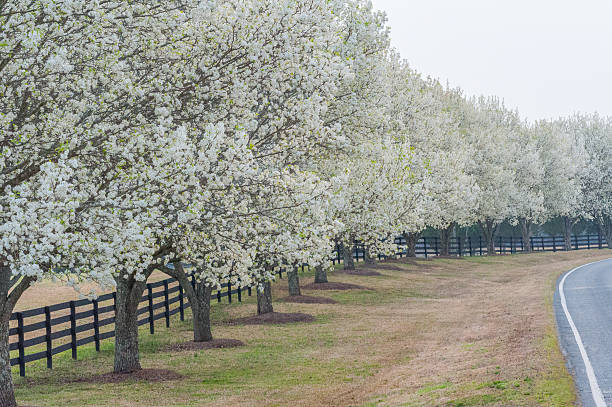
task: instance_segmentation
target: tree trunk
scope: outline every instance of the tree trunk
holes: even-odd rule
[[[532,227],[533,223],[525,218],[520,218],[519,221],[521,228],[522,237],[523,243],[523,251],[530,253],[534,250],[531,245]]]
[[[376,259],[374,255],[373,257],[370,252],[370,247],[368,246],[364,246],[364,260],[365,264],[369,265],[373,265],[376,263]]]
[[[195,298],[188,297],[191,305],[193,318],[194,342],[204,342],[211,341],[213,338],[211,330],[210,311],[211,307],[211,295],[213,288],[211,285],[206,285],[203,281],[195,284]]]
[[[263,284],[263,290],[257,290],[257,314],[263,314],[273,312],[271,283],[268,281]]]
[[[0,316],[0,406],[5,407],[15,407],[17,406],[14,394],[10,362],[9,341],[9,317],[8,319],[3,311],[3,316]],[[0,294],[6,299],[6,294],[2,293]]]
[[[207,286],[205,281],[196,282],[194,287],[191,282],[181,263],[175,261],[173,270],[167,267],[159,267],[168,275],[177,279],[189,301],[192,310],[192,314],[194,335],[194,342],[205,342],[213,340],[211,329],[210,314],[212,286]]]
[[[328,282],[327,273],[324,267],[320,265],[315,267],[315,283],[326,283]]]
[[[487,245],[487,255],[496,255],[495,247],[494,242],[496,226],[493,220],[487,219],[484,223],[479,221],[479,225],[485,238]]]
[[[288,280],[288,287],[289,295],[292,296],[300,296],[301,294],[300,290],[298,270],[298,266],[293,266],[290,271],[289,270],[287,274]]]
[[[416,257],[416,245],[419,239],[421,234],[419,233],[410,232],[406,232],[402,235],[406,241],[407,248],[406,249],[407,253],[407,257]]]
[[[571,237],[573,221],[572,220],[569,216],[565,216],[563,217],[564,223],[564,242],[565,250],[567,251],[571,250]]]
[[[342,247],[344,262],[344,270],[354,270],[355,268],[353,254],[353,245],[352,243],[348,245],[342,243]],[[352,238],[350,242],[353,242]]]
[[[142,281],[136,281],[133,275],[126,276],[125,272],[115,278],[117,285],[115,327],[115,341],[114,372],[119,373],[127,373],[141,369],[139,358],[138,331],[138,305],[146,287],[146,282]]]
[[[606,216],[604,215],[599,221],[600,227],[606,239],[608,248],[612,250],[612,217]]]
[[[12,372],[10,364],[9,337],[9,321],[15,305],[17,301],[34,280],[34,277],[24,277],[14,281],[10,268],[6,266],[0,266],[0,407],[17,407],[16,403],[12,378]]]
[[[440,256],[450,256],[450,242],[455,225],[454,221],[445,228],[440,230],[440,245],[441,243],[440,252]]]

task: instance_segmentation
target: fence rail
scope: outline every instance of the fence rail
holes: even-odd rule
[[[474,238],[469,237],[453,237],[449,239],[449,256],[480,256],[489,254],[486,241],[483,237]],[[572,235],[570,239],[571,245],[570,250],[601,249],[608,246],[605,237],[599,234],[586,234],[584,235]],[[549,251],[553,252],[565,250],[565,236],[552,236],[534,236],[530,238],[531,246],[533,251]],[[495,254],[513,254],[527,251],[522,237],[505,237],[501,236],[494,239]],[[442,251],[442,245],[439,237],[421,237],[416,243],[415,255],[422,257],[439,256]],[[353,257],[356,261],[365,260],[365,248],[362,243],[356,242],[353,248]],[[402,237],[397,237],[394,242],[397,246],[396,256],[407,256],[406,240]],[[343,258],[341,246],[337,245],[335,249],[334,263],[341,263]],[[385,255],[378,255],[378,259],[384,259]]]
[[[72,354],[72,358],[76,360],[78,347],[94,342],[96,351],[100,351],[100,342],[115,335],[114,327],[116,304],[116,292],[100,295],[96,300],[84,299],[59,303],[53,305],[12,313],[10,320],[14,326],[9,329],[9,351],[17,351],[18,356],[10,359],[11,366],[19,366],[20,375],[25,376],[26,363],[46,358],[47,368],[52,368],[54,355],[70,350]],[[184,311],[191,306],[181,287],[173,277],[164,280],[147,284],[145,292],[140,301],[141,306],[138,310],[138,326],[148,324],[150,333],[155,334],[155,321],[165,318],[165,326],[170,327],[170,316],[178,313],[182,322],[184,318]],[[251,287],[233,287],[226,282],[214,297],[220,303],[225,296],[230,304],[234,296],[240,303],[243,294],[252,295]],[[25,353],[31,347],[35,348],[33,353]]]
[[[54,355],[70,350],[73,359],[77,359],[78,347],[94,342],[96,351],[100,351],[100,342],[115,335],[114,327],[116,304],[116,292],[101,295],[95,300],[84,299],[59,303],[52,305],[13,313],[10,319],[12,326],[9,331],[9,350],[18,354],[10,360],[11,366],[19,366],[20,375],[25,376],[26,364],[37,360],[46,359],[47,368],[52,368]],[[155,334],[155,320],[164,319],[166,328],[170,326],[170,316],[178,313],[181,321],[184,321],[184,312],[190,305],[181,287],[173,277],[164,280],[147,284],[145,292],[140,301],[141,306],[138,310],[138,326],[148,324],[150,333]],[[450,255],[465,256],[487,255],[486,245],[483,238],[474,239],[457,237],[450,240]],[[600,235],[572,235],[572,250],[602,248],[607,245],[605,238]],[[534,251],[557,251],[565,249],[564,238],[555,236],[530,238]],[[422,237],[416,243],[416,254],[425,258],[440,254],[441,250],[440,238],[434,237]],[[521,237],[498,237],[495,243],[495,252],[499,254],[523,252],[525,248]],[[220,303],[225,296],[230,304],[234,296],[240,303],[245,290],[248,296],[252,295],[252,287],[234,287],[225,282],[213,297]],[[356,261],[365,260],[364,246],[356,242],[353,248],[353,256]],[[396,255],[401,257],[407,254],[405,241],[401,236],[395,239],[397,249]],[[340,247],[336,247],[334,263],[342,263],[342,255]],[[302,272],[308,264],[301,264]],[[30,348],[34,348],[31,353],[26,352]],[[278,274],[282,278],[283,269]],[[379,259],[386,257],[379,254]]]

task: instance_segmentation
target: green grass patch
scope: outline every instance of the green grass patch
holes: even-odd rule
[[[417,394],[425,394],[433,392],[437,390],[447,389],[448,388],[452,386],[452,383],[451,383],[447,381],[445,382],[435,384],[431,384],[422,388],[418,390]]]

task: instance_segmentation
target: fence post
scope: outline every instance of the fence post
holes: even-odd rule
[[[150,334],[154,334],[154,322],[153,305],[152,288],[151,284],[147,284],[147,288],[148,294],[147,292],[148,302],[149,324],[150,330]]]
[[[168,282],[169,281],[165,280],[164,280],[163,284],[164,288],[164,305],[165,309],[164,314],[165,312],[166,327],[169,328],[170,326],[170,318],[169,311],[170,313],[169,304],[169,303]]]
[[[239,302],[243,301],[242,300],[242,296],[241,291],[242,291],[240,283],[239,284],[237,288],[237,297]]]
[[[180,321],[184,321],[184,296],[182,287],[179,283],[179,309]]]
[[[546,251],[544,241],[544,237],[542,236],[540,237],[541,241],[542,251],[546,252],[544,251]]]
[[[601,249],[602,249],[602,238],[601,233],[602,232],[598,231],[598,248]]]
[[[556,237],[557,236],[553,235],[553,252],[556,252]]]
[[[221,301],[221,291],[219,290],[217,290],[217,300],[219,304]]]
[[[587,249],[589,249],[590,251],[591,247],[590,234],[587,234]]]
[[[427,240],[425,236],[423,237],[424,251],[425,257],[427,260],[428,256]]]
[[[462,240],[460,236],[458,236],[457,239],[458,246],[457,248],[459,257],[463,257],[463,249]]]
[[[522,235],[520,238],[520,242],[521,252],[525,251],[524,250],[524,243]]]
[[[70,307],[70,320],[71,328],[70,326],[71,340],[72,357],[75,361],[77,358],[77,354],[76,331],[76,325],[75,306],[74,301],[70,301],[69,303]]]
[[[19,364],[19,370],[20,376],[25,377],[25,366],[24,343],[24,329],[23,316],[21,312],[17,312],[16,314],[18,325],[17,329],[18,331],[18,346],[19,358],[18,356]]]
[[[52,370],[52,348],[51,327],[51,323],[50,310],[49,306],[44,306],[45,320],[45,326],[46,354],[47,368]]]
[[[514,252],[514,240],[513,236],[510,236],[510,253],[513,254]]]
[[[500,254],[505,254],[505,247],[503,247],[503,238],[501,235],[499,239]]]
[[[93,301],[92,299],[93,311],[94,316],[93,314],[94,322],[93,320],[94,330],[94,336],[95,348],[98,353],[100,350],[99,324],[99,306],[98,301],[94,299]]]
[[[436,256],[439,256],[439,239],[438,237],[434,237],[435,251]]]
[[[483,236],[479,235],[479,255],[482,256],[483,256],[482,238],[482,237]]]
[[[248,286],[247,288],[248,292],[248,296],[251,296],[252,295],[252,291],[251,286]]]
[[[469,248],[470,257],[474,256],[473,251],[472,241],[471,236],[468,236],[468,240]]]
[[[228,281],[227,286],[228,297],[228,301],[231,305],[232,299],[231,294],[232,296],[231,287],[231,283],[232,282]]]
[[[575,249],[575,250],[579,250],[578,240],[577,235],[574,234],[573,237],[574,237]]]

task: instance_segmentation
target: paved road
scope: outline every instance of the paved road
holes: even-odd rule
[[[612,406],[612,258],[604,261],[589,264],[570,271],[559,278],[554,300],[554,305],[561,347],[565,356],[570,370],[575,378],[582,406],[587,407],[599,407]]]

